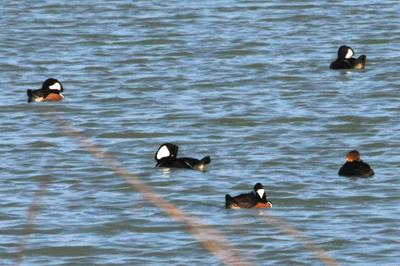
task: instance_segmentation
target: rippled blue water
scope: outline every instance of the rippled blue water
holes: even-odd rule
[[[0,13],[0,84],[3,94],[0,106],[0,168],[2,180],[0,190],[0,265],[17,264],[18,250],[26,239],[21,265],[220,265],[225,264],[197,240],[184,224],[178,223],[161,209],[155,206],[107,165],[95,158],[49,119],[52,114],[68,123],[182,212],[191,213],[216,230],[253,265],[326,265],[304,243],[274,222],[274,217],[287,222],[317,247],[326,252],[340,265],[398,265],[400,258],[399,134],[400,84],[398,80],[400,52],[399,21],[400,5],[399,1],[189,1],[72,1],[14,1],[3,3]],[[202,157],[210,154],[212,161],[205,172],[175,169],[155,169],[154,153],[163,142],[174,142],[180,146],[180,156]],[[224,210],[224,196],[250,191],[256,182],[262,182],[273,205],[273,209],[228,211]],[[336,175],[348,151],[358,149],[363,159],[374,168],[376,175],[369,179],[349,179]],[[47,77],[57,78],[63,83],[65,100],[58,103],[26,103],[26,89],[38,89]],[[351,45],[356,55],[367,54],[366,70],[334,71],[328,69],[341,44]],[[29,209],[40,186],[49,179],[30,238],[25,238]]]

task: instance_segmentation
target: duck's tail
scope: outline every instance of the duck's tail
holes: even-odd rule
[[[28,102],[33,102],[34,101],[34,97],[33,93],[31,89],[29,89],[27,90]]]
[[[354,60],[354,65],[353,63],[355,69],[361,69],[365,68],[366,60],[366,55],[361,55],[355,62]]]
[[[200,160],[200,162],[195,165],[194,166],[193,168],[197,170],[205,170],[206,165],[210,163],[211,161],[211,160],[210,156],[208,156],[204,157],[204,158]]]
[[[226,209],[231,209],[235,207],[233,206],[236,206],[234,199],[228,194],[226,194],[225,199],[226,203],[225,204]]]

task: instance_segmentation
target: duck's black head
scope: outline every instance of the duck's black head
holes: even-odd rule
[[[354,54],[354,52],[352,48],[348,46],[344,45],[343,45],[339,48],[338,53],[338,58],[341,59],[347,59],[351,58]]]
[[[254,187],[253,194],[258,198],[262,199],[266,197],[265,192],[261,183],[257,183]]]
[[[178,150],[179,149],[177,145],[170,143],[165,143],[160,146],[155,155],[155,159],[158,163],[161,159],[166,158],[177,158]]]
[[[54,93],[58,93],[63,92],[63,87],[61,83],[56,79],[52,78],[48,78],[42,85],[42,89],[45,90],[49,90],[53,92]]]

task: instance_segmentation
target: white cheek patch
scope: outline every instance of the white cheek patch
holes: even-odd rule
[[[261,189],[257,190],[257,192],[261,199],[262,198],[263,198],[264,193],[264,189]]]
[[[158,150],[157,154],[157,158],[158,160],[165,157],[169,157],[170,155],[170,153],[167,147],[168,146],[163,146]]]
[[[53,85],[48,87],[52,90],[56,90],[61,91],[61,84],[57,82],[58,83],[56,83]]]
[[[348,51],[345,57],[347,59],[351,58],[354,54],[352,50],[353,49],[348,49]]]

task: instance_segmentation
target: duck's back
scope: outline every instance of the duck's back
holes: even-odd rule
[[[257,204],[257,201],[255,196],[251,193],[246,193],[248,194],[241,194],[237,196],[233,197],[231,197],[228,193],[225,198],[226,200],[226,208],[251,208]]]
[[[333,61],[330,66],[330,69],[348,69],[352,68],[352,66],[350,62],[344,59],[338,59],[334,61]]]
[[[347,162],[340,168],[339,173],[340,176],[349,176],[366,177],[370,177],[374,175],[374,172],[370,166],[366,163],[362,161],[361,162],[355,161],[351,162]]]
[[[339,59],[339,58],[331,63],[330,68],[331,69],[361,69],[365,68],[366,61],[366,57],[365,55],[361,55],[359,58]]]

